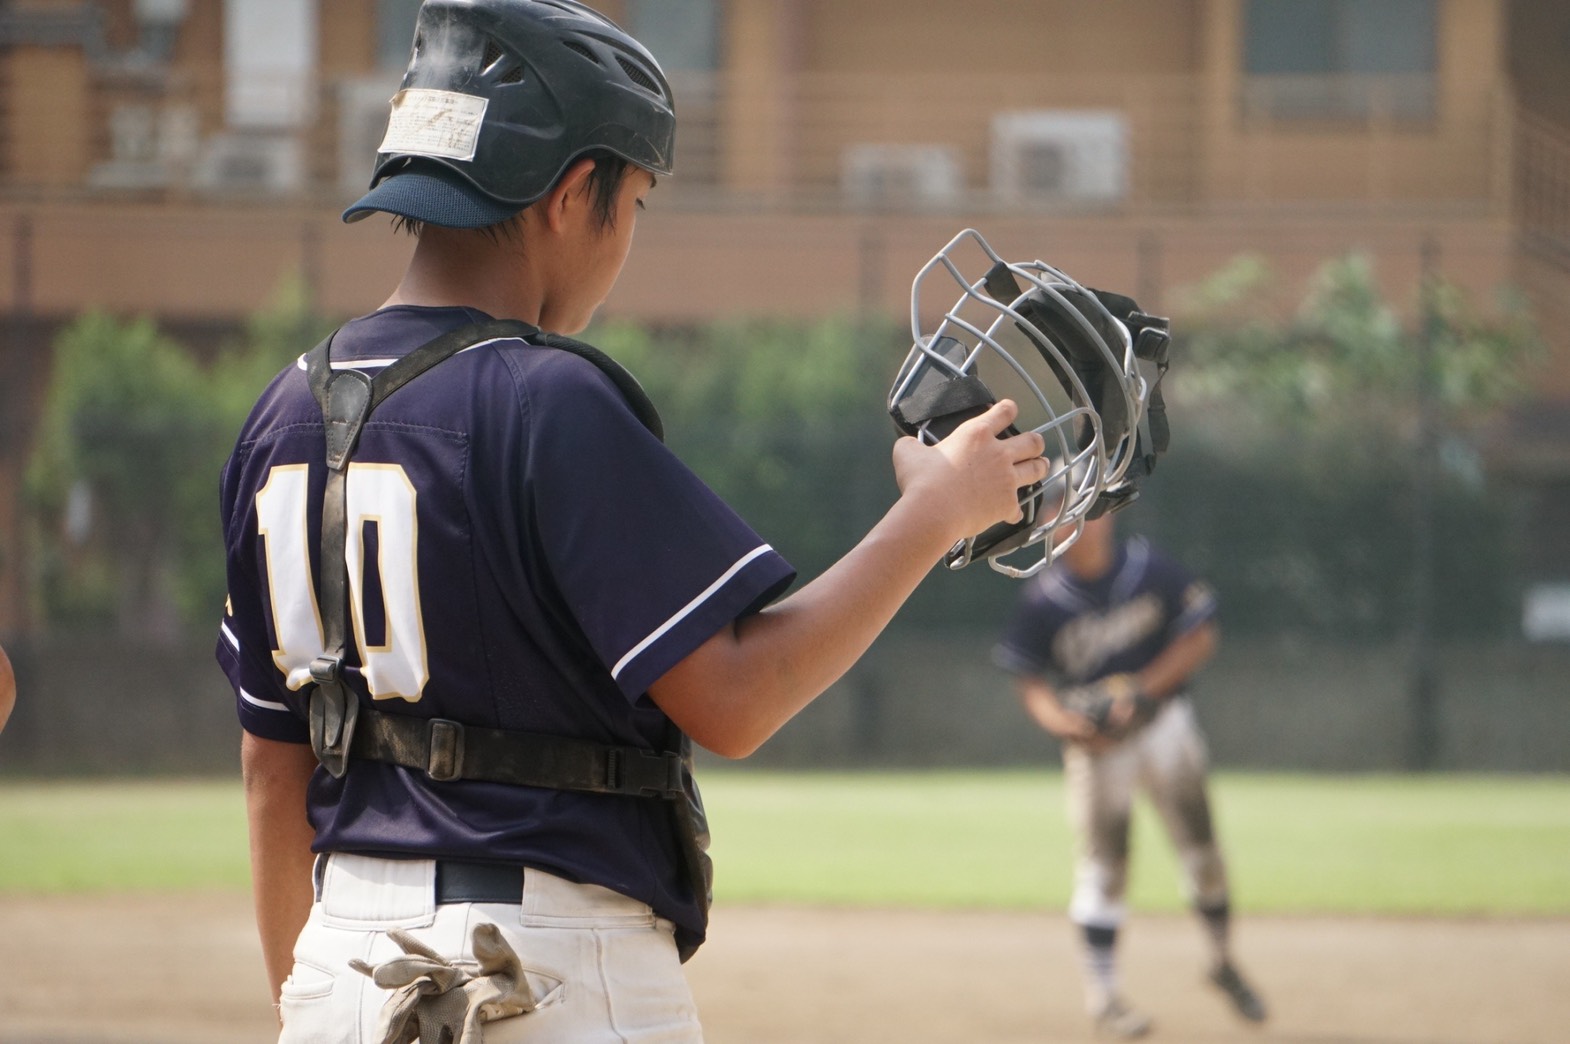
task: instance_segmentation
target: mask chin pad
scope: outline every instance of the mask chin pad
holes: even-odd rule
[[[1035,346],[1067,395],[1075,395],[1075,377],[1101,420],[1102,438],[1109,446],[1126,437],[1130,424],[1120,373],[1109,364],[1105,346],[1120,345],[1128,335],[1116,329],[1116,320],[1092,304],[1092,290],[1064,285],[1052,293],[1038,287],[1025,294],[1007,264],[999,263],[989,271],[984,281],[989,293],[996,299],[1012,302],[1013,309],[1025,320],[1014,325]],[[1079,448],[1085,448],[1095,434],[1083,423],[1079,435]],[[1062,360],[1066,359],[1074,378],[1066,371]]]

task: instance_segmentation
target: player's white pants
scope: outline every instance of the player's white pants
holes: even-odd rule
[[[1206,785],[1207,751],[1189,700],[1180,697],[1170,700],[1144,729],[1109,750],[1093,754],[1076,745],[1064,745],[1064,760],[1067,798],[1077,846],[1076,882],[1068,914],[1075,924],[1116,929],[1124,919],[1132,803],[1138,788],[1145,788],[1175,847],[1182,871],[1185,894],[1191,903],[1210,908],[1228,900],[1225,864],[1214,835]]]
[[[695,1006],[678,958],[671,922],[655,916],[649,906],[599,886],[574,883],[531,869],[524,872],[522,905],[459,903],[435,905],[434,863],[427,860],[390,860],[336,853],[322,873],[321,893],[295,946],[293,971],[282,987],[281,1007],[284,1025],[279,1044],[379,1042],[374,1030],[388,994],[347,963],[355,957],[374,965],[404,954],[384,931],[400,927],[450,959],[474,959],[470,945],[473,925],[489,921],[499,926],[540,994],[560,983],[536,1011],[485,1025],[486,1043],[535,1042],[586,1044],[690,1044],[702,1039]]]

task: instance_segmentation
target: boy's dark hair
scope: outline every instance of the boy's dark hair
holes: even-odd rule
[[[594,161],[594,166],[589,175],[587,186],[592,195],[592,203],[602,232],[615,227],[615,205],[617,197],[631,164],[620,156],[604,151],[597,150],[586,155]],[[516,224],[522,215],[521,211],[512,218],[500,223],[476,229],[494,241],[515,235]],[[418,237],[424,226],[423,222],[396,214],[392,222],[395,230]]]
[[[593,203],[602,231],[611,229],[615,223],[615,203],[622,184],[631,165],[626,159],[608,152],[596,151],[589,154],[594,160],[594,167],[589,176],[588,186],[594,194]]]

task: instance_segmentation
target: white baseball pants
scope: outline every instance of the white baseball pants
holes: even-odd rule
[[[656,916],[647,905],[599,886],[578,884],[533,869],[523,871],[522,904],[435,903],[435,863],[428,860],[394,860],[334,853],[322,869],[320,895],[297,942],[293,971],[282,987],[283,1044],[373,1044],[382,1007],[390,995],[348,964],[353,957],[374,965],[404,955],[385,930],[401,927],[449,959],[471,959],[472,927],[486,920],[498,925],[544,1001],[532,1012],[485,1025],[486,1044],[557,1042],[564,1044],[686,1044],[702,1040],[696,1009],[678,958],[672,923]]]
[[[1069,913],[1074,924],[1102,928],[1117,928],[1125,918],[1131,809],[1137,791],[1142,787],[1148,793],[1178,854],[1186,898],[1194,905],[1213,906],[1227,901],[1228,887],[1224,860],[1216,842],[1207,791],[1208,754],[1190,702],[1182,697],[1169,700],[1147,727],[1110,749],[1095,754],[1073,744],[1063,747],[1069,813],[1077,844],[1076,880]]]

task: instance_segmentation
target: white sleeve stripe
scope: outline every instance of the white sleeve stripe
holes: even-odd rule
[[[223,636],[237,653],[240,649],[240,644],[237,637],[228,626],[227,623],[221,623],[221,632]]]
[[[1003,645],[994,647],[992,658],[995,665],[1004,670],[1015,674],[1040,673],[1041,665],[1032,657],[1016,649]]]
[[[1194,629],[1214,618],[1216,607],[1215,601],[1206,601],[1205,603],[1189,608],[1178,616],[1173,622],[1172,626],[1175,632],[1184,633]]]
[[[289,712],[289,708],[282,703],[258,699],[242,689],[237,690],[241,698],[248,703],[258,708],[272,711]]]
[[[626,653],[611,671],[612,677],[619,680],[619,675],[631,661],[696,610],[704,602],[751,562],[765,554],[774,552],[770,544],[762,544],[738,561],[701,593],[675,613],[658,628]]]
[[[332,370],[373,369],[386,367],[399,360],[396,358],[372,358],[372,359],[332,361],[331,366]],[[519,337],[498,337],[481,341],[462,350],[464,352],[504,341],[524,341]],[[303,354],[297,358],[296,367],[302,371],[308,371],[307,355]]]

